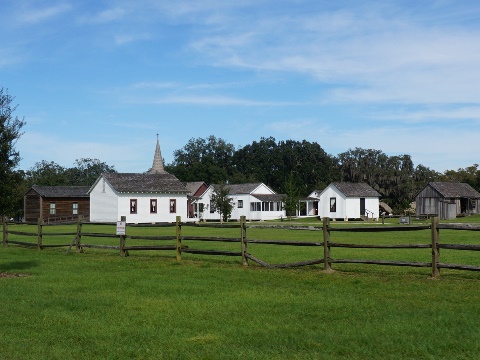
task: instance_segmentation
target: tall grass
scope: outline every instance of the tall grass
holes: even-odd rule
[[[479,273],[442,270],[441,280],[430,280],[430,269],[334,264],[335,274],[323,274],[321,266],[275,270],[252,266],[242,269],[240,259],[183,254],[182,262],[176,262],[174,252],[132,252],[124,259],[115,251],[88,249],[82,254],[65,254],[65,249],[46,249],[42,251],[12,246],[0,249],[0,273],[21,274],[26,276],[0,278],[0,340],[1,358],[16,359],[295,359],[406,359],[476,359],[480,350]],[[323,256],[323,249],[249,244],[249,251],[257,257],[280,263]],[[331,239],[336,242],[413,243],[430,241],[429,231],[403,233],[357,234],[334,232]],[[399,251],[340,249],[333,248],[331,257],[405,258],[409,260],[428,261],[431,255],[428,249]],[[248,238],[322,241],[322,232],[272,229],[248,229]],[[478,232],[441,231],[441,240],[462,243],[479,243]],[[238,229],[203,229],[183,227],[183,234],[238,237]],[[457,251],[454,255],[442,250],[442,259],[478,263],[476,252]],[[240,244],[185,242],[187,246],[239,250]],[[131,228],[129,234],[175,234],[173,229]],[[72,240],[54,237],[50,240],[46,234],[44,242]],[[68,231],[64,229],[46,228],[44,233]],[[104,243],[107,239],[83,239]],[[113,233],[111,226],[102,230]]]

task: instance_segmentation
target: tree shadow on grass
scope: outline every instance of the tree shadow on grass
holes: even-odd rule
[[[34,260],[30,261],[17,261],[6,263],[1,263],[0,261],[0,272],[19,271],[27,270],[28,269],[39,266],[39,262]]]

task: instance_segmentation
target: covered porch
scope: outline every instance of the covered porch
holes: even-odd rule
[[[318,216],[318,212],[320,199],[318,198],[312,197],[309,197],[305,198],[299,199],[299,205],[298,207],[296,216],[299,217],[305,217]]]

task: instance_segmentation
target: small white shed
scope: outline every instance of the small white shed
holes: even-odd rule
[[[381,195],[369,185],[364,183],[335,182],[330,184],[319,194],[318,209],[318,215],[321,217],[328,217],[332,219],[341,219],[345,220],[352,219],[373,219],[378,220],[379,216],[379,199]]]

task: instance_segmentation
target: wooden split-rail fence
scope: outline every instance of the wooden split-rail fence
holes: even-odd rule
[[[43,228],[48,225],[39,219],[36,232],[25,232],[9,230],[8,223],[3,219],[3,246],[6,247],[10,244],[31,247],[35,247],[39,250],[50,247],[67,247],[67,254],[73,246],[79,254],[85,248],[110,249],[119,251],[121,256],[128,256],[130,251],[141,250],[168,250],[175,251],[177,261],[181,261],[183,253],[210,255],[233,256],[241,257],[243,266],[248,266],[249,260],[261,266],[269,268],[287,268],[318,264],[323,264],[323,268],[327,273],[332,271],[332,264],[348,263],[353,264],[370,264],[392,266],[423,267],[431,268],[432,278],[439,278],[441,268],[461,270],[480,271],[480,266],[461,264],[441,263],[440,258],[440,249],[480,251],[480,245],[462,244],[446,244],[440,243],[440,230],[447,230],[480,231],[480,225],[470,224],[440,224],[437,217],[432,217],[429,225],[380,226],[332,227],[328,218],[324,218],[322,227],[306,226],[275,226],[279,228],[316,230],[323,231],[323,242],[301,241],[247,239],[247,227],[273,227],[268,225],[247,225],[245,217],[241,217],[240,224],[206,224],[182,223],[179,215],[175,224],[168,223],[162,224],[140,225],[136,226],[175,227],[175,235],[167,236],[136,236],[123,234],[89,233],[83,231],[83,222],[81,217],[76,224],[76,232],[65,232],[49,233],[47,237],[56,236],[73,236],[71,243],[59,244],[45,244],[43,240],[44,236]],[[430,242],[421,244],[359,244],[339,243],[331,240],[332,233],[339,232],[378,232],[421,231],[431,230]],[[282,264],[270,264],[256,257],[248,252],[248,244],[280,245],[289,246],[323,247],[323,257],[299,262]],[[431,262],[417,262],[382,260],[332,258],[332,248],[375,249],[431,249]],[[216,237],[186,236],[182,235],[182,226],[200,226],[204,227],[237,228],[241,231],[238,238]],[[186,241],[222,242],[240,243],[239,251],[195,249],[184,245]],[[175,241],[175,245],[127,245],[127,240]],[[83,238],[103,238],[118,239],[118,245],[101,245],[84,242]],[[12,235],[32,237],[37,237],[35,242],[20,241],[12,239]],[[88,225],[113,225],[110,223],[88,223]]]

